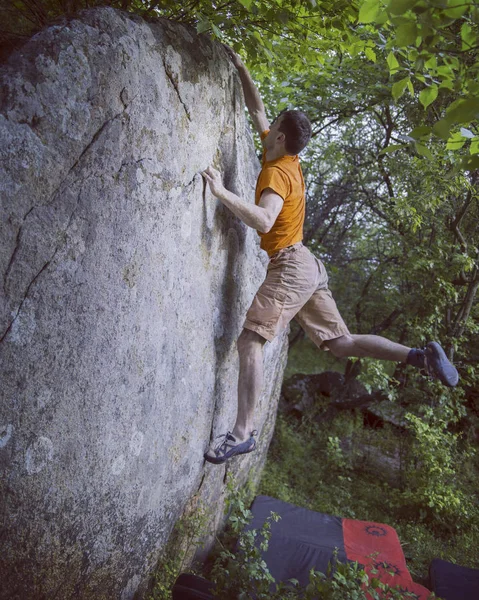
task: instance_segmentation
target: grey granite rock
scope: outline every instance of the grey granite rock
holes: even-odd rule
[[[210,436],[224,432],[234,422],[238,363],[235,341],[242,328],[244,315],[265,272],[265,255],[259,248],[257,236],[210,195],[199,173],[211,164],[223,171],[226,187],[252,200],[259,166],[246,124],[240,82],[222,47],[182,26],[163,21],[151,24],[107,8],[82,12],[81,18],[45,29],[13,54],[0,69],[0,269],[1,273],[0,324],[1,400],[0,408],[1,598],[128,599],[142,589],[187,501],[194,495],[205,500],[219,524],[223,500],[225,467],[204,465],[203,453]],[[259,452],[235,460],[231,467],[240,481],[258,476],[271,438],[285,358],[285,335],[265,347],[266,386],[258,408]]]

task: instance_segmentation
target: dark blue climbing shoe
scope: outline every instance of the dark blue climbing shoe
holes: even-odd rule
[[[457,385],[459,378],[458,372],[454,366],[448,359],[442,347],[436,342],[429,342],[424,350],[425,366],[428,372],[431,376],[440,380],[445,385],[449,387],[454,387]]]
[[[231,432],[218,436],[208,450],[204,455],[205,460],[214,464],[221,464],[233,457],[242,454],[250,453],[256,449],[256,442],[253,436],[257,434],[256,430],[251,433],[250,438],[243,442],[238,442]]]

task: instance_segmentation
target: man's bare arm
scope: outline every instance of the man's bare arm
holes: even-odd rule
[[[247,202],[228,190],[223,186],[220,173],[212,167],[208,167],[202,174],[208,182],[212,193],[239,218],[247,225],[262,233],[267,233],[273,226],[283,206],[283,199],[270,188],[264,189],[258,206]]]
[[[242,84],[246,105],[250,114],[256,129],[260,134],[270,128],[269,122],[266,116],[265,107],[257,89],[246,67],[240,58],[229,46],[223,45],[238,71]]]

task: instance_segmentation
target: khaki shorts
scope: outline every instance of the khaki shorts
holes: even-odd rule
[[[272,256],[268,265],[266,278],[259,289],[247,314],[244,328],[254,331],[270,342],[295,318],[314,343],[320,348],[325,341],[347,335],[349,331],[340,314],[330,291],[327,286],[328,278],[324,265],[301,242],[282,250]]]

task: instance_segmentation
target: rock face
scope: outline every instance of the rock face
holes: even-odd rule
[[[0,69],[0,143],[1,242],[0,362],[1,366],[0,457],[2,527],[0,561],[0,598],[129,599],[142,589],[187,501],[194,495],[208,504],[214,521],[221,512],[226,467],[205,465],[202,455],[211,436],[221,433],[234,422],[238,363],[235,341],[241,330],[245,312],[263,278],[265,259],[256,235],[213,198],[199,174],[211,163],[223,172],[226,187],[251,200],[259,166],[247,128],[240,82],[222,47],[184,27],[164,21],[152,23],[106,8],[83,12],[79,19],[41,31]],[[230,467],[241,481],[259,474],[272,433],[285,358],[284,335],[265,347],[266,386],[258,408],[259,451],[238,459]]]

